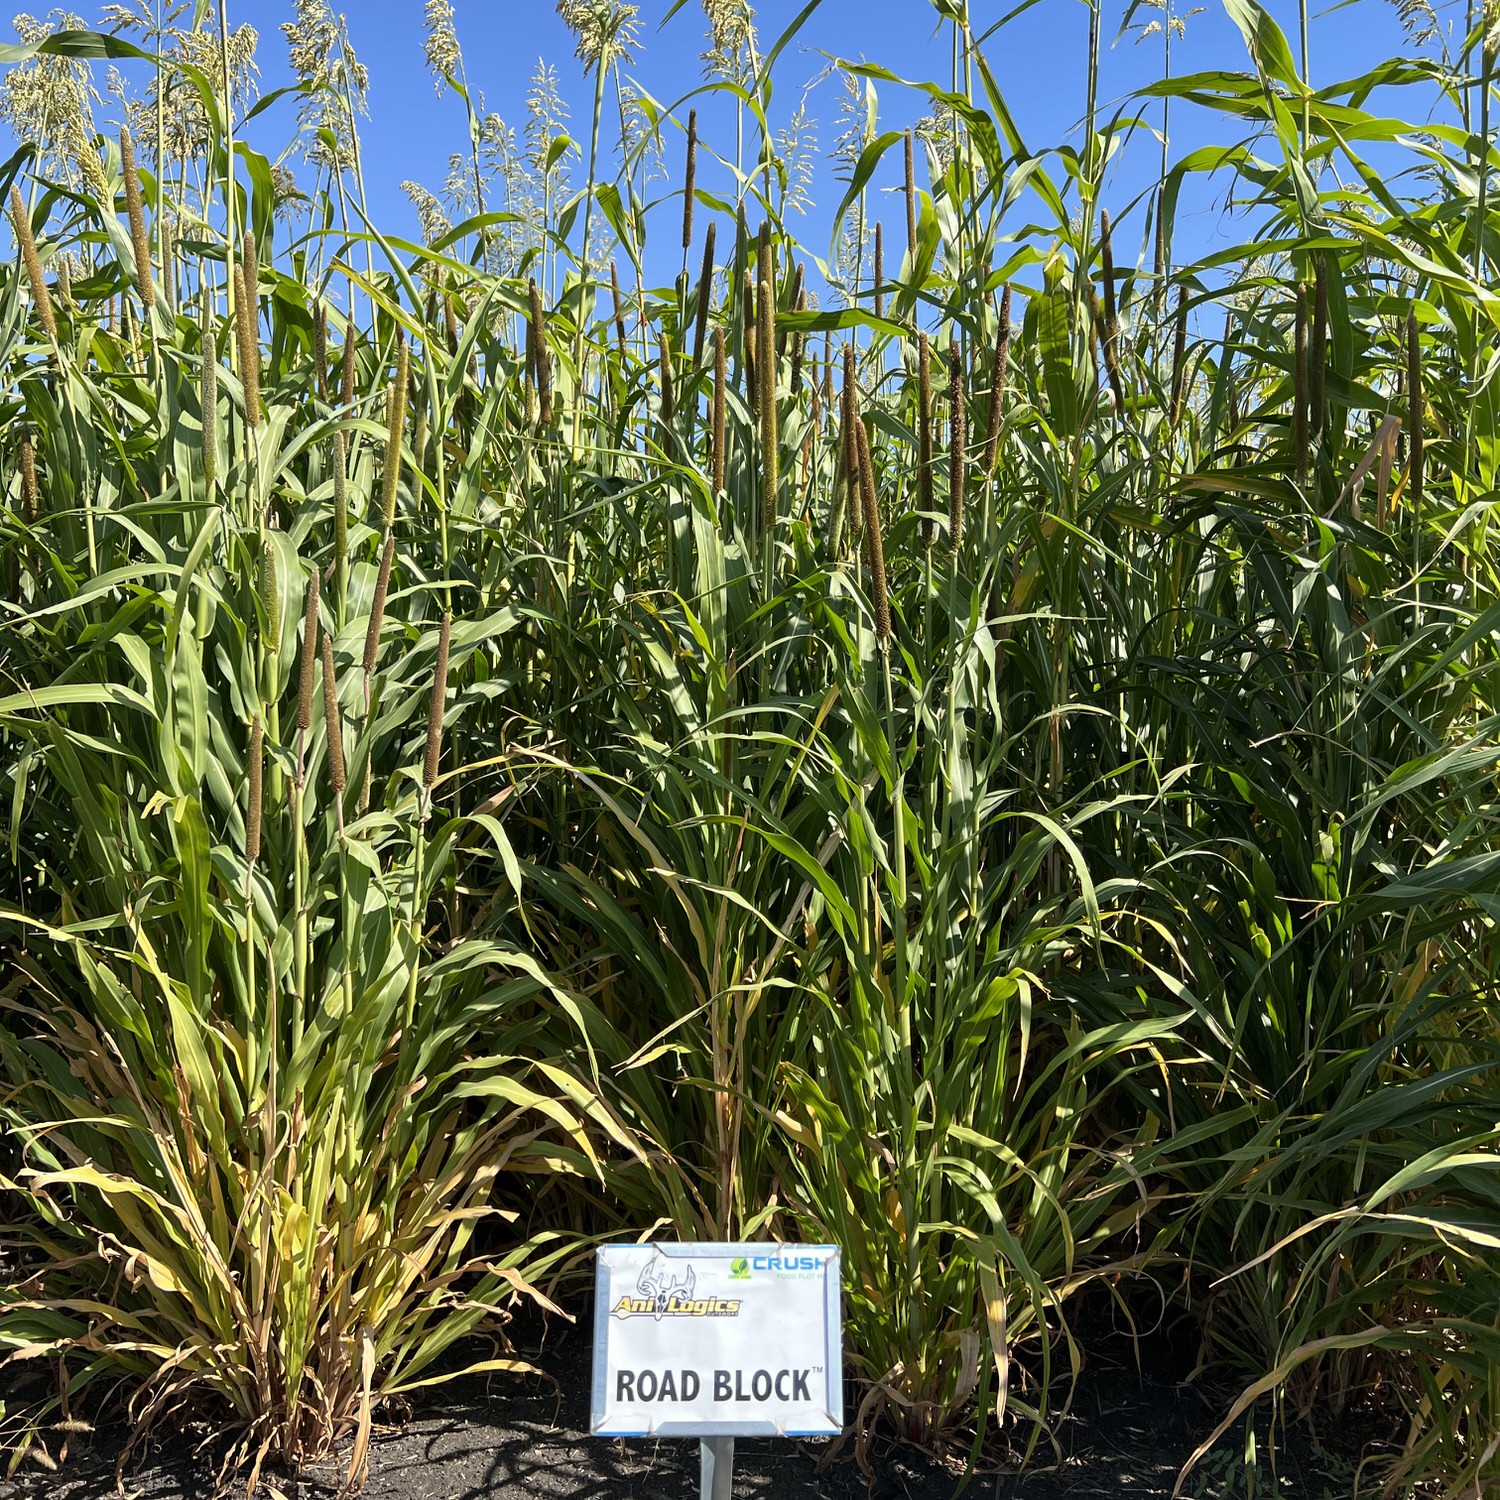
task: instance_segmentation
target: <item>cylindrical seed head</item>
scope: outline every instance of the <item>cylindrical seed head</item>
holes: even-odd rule
[[[236,263],[233,270],[236,332],[240,361],[246,423],[252,429],[258,426],[260,419],[260,357],[257,328],[258,317],[245,292],[245,278],[240,265]]]
[[[716,326],[714,332],[714,378],[712,412],[712,486],[715,497],[723,491],[725,479],[725,467],[727,356],[723,326]]]
[[[367,628],[362,666],[367,679],[376,669],[384,613],[393,561],[395,541],[394,535],[388,531],[383,548]]]
[[[1425,456],[1424,427],[1426,409],[1419,329],[1414,312],[1409,312],[1405,330],[1408,407],[1408,424],[1410,475],[1408,490],[1413,514],[1419,516],[1423,500]]]
[[[460,340],[460,330],[453,298],[445,292],[442,299],[449,353],[456,354]]]
[[[343,407],[347,409],[353,404],[356,392],[357,348],[357,334],[352,314],[346,322],[344,356],[342,364],[340,400]]]
[[[11,192],[11,208],[16,237],[21,248],[25,270],[37,316],[49,338],[56,342],[58,337],[57,325],[48,288],[43,274],[37,246],[28,212],[18,188],[12,183]]]
[[[1172,374],[1172,425],[1174,429],[1180,424],[1186,393],[1186,347],[1188,291],[1182,286],[1179,290],[1174,339]]]
[[[802,390],[806,334],[800,331],[794,331],[791,338],[791,363],[789,381],[789,392],[794,399]],[[804,268],[799,262],[794,277],[791,305],[793,311],[799,313],[805,311],[807,306],[807,295],[804,285]]]
[[[986,477],[993,473],[998,451],[998,439],[1003,409],[1004,393],[1007,376],[1011,321],[1011,287],[1007,283],[1003,288],[998,317],[998,330],[993,363],[984,455],[984,473]]]
[[[540,291],[535,278],[530,278],[528,290],[531,314],[531,325],[537,384],[540,424],[544,427],[551,425],[553,412],[551,379],[551,358],[547,340],[546,319]]]
[[[443,733],[443,719],[448,682],[451,628],[452,618],[451,611],[445,611],[441,623],[429,712],[428,734],[422,784],[429,792],[438,779]]]
[[[1314,308],[1309,351],[1309,410],[1311,439],[1316,442],[1322,437],[1325,421],[1325,403],[1329,305],[1329,294],[1325,259],[1320,254],[1315,263],[1315,287]]]
[[[1111,221],[1107,211],[1101,210],[1101,236],[1100,240],[1101,270],[1106,325],[1110,336],[1114,336],[1118,329],[1117,306],[1112,245]]]
[[[153,270],[144,216],[143,202],[131,136],[128,128],[122,127],[120,134],[120,143],[128,222],[134,258],[136,288],[143,304],[148,310],[154,305],[155,293]]]
[[[758,378],[757,317],[755,310],[755,296],[750,272],[747,268],[743,276],[743,314],[744,364],[747,404],[754,410],[758,410],[759,402]]]
[[[348,516],[346,467],[347,463],[347,435],[341,431],[334,434],[333,468],[335,564],[341,568],[347,556],[347,522]]]
[[[1308,395],[1307,299],[1305,286],[1299,283],[1295,291],[1293,370],[1293,427],[1294,465],[1299,484],[1305,482],[1309,408]]]
[[[613,303],[613,314],[619,352],[622,358],[626,354],[627,342],[622,299],[616,264],[612,261],[610,267],[610,275]]]
[[[341,797],[347,784],[340,711],[333,659],[331,638],[325,631],[321,638],[322,682],[330,780],[335,797]]]
[[[22,519],[27,526],[34,525],[40,514],[40,495],[36,467],[34,441],[29,431],[22,436],[19,446],[19,460],[22,494]]]
[[[253,867],[258,861],[261,849],[263,804],[264,733],[261,717],[258,713],[253,719],[247,756],[248,799],[246,827],[246,860]]]
[[[853,426],[853,435],[857,451],[857,462],[864,523],[866,559],[871,578],[871,593],[877,639],[884,645],[892,633],[892,629],[880,518],[867,431],[862,420],[856,419]]]
[[[164,218],[159,218],[158,225],[159,253],[161,269],[161,280],[170,298],[175,302],[176,294],[175,246],[170,222]]]
[[[950,346],[950,443],[949,550],[955,554],[960,550],[963,538],[965,499],[967,426],[962,363],[959,347],[956,341]]]
[[[280,596],[276,575],[274,544],[267,537],[262,545],[259,586],[263,617],[264,642],[267,652],[276,652],[279,648],[281,629]]]
[[[915,256],[917,240],[917,219],[915,185],[913,132],[909,129],[905,134],[905,197],[907,218],[909,255]]]
[[[328,370],[328,329],[326,305],[320,299],[316,306],[314,326],[314,364],[315,388],[319,400],[326,403],[329,395]]]
[[[697,124],[696,109],[691,109],[689,119],[686,158],[684,196],[684,211],[682,237],[682,247],[685,253],[692,244],[697,146]]]
[[[382,530],[389,531],[394,523],[401,470],[409,375],[409,354],[404,335],[398,335],[395,378],[387,389],[387,429],[382,476]]]
[[[318,648],[321,571],[315,566],[312,570],[307,584],[301,653],[297,718],[297,727],[304,732],[310,729],[314,686],[314,667]]]
[[[658,336],[659,351],[660,399],[659,419],[662,430],[663,443],[674,417],[674,376],[669,344],[666,334],[663,329]]]
[[[924,548],[931,548],[933,536],[931,514],[933,510],[930,342],[927,334],[923,332],[918,335],[918,410],[917,425],[918,447],[918,484],[921,537]]]
[[[839,408],[839,458],[830,528],[830,556],[836,559],[841,549],[843,526],[846,520],[857,536],[863,507],[859,473],[859,451],[854,429],[858,422],[857,378],[855,354],[852,344],[843,345],[843,379]]]
[[[254,307],[258,310],[259,288],[259,266],[256,241],[253,231],[247,230],[244,234],[242,244],[242,259],[245,289]]]
[[[757,344],[764,353],[762,361],[762,387],[759,411],[761,432],[762,482],[761,507],[761,529],[763,544],[768,544],[777,524],[779,508],[779,422],[775,356],[776,340],[774,284],[763,277],[759,285],[760,323]],[[763,263],[768,257],[763,253]]]
[[[217,473],[217,437],[218,355],[211,298],[205,295],[202,309],[200,386],[201,458],[205,490],[212,491]]]
[[[699,279],[693,352],[693,366],[695,370],[701,368],[713,279],[716,232],[716,221],[710,219],[706,232],[703,260]]]

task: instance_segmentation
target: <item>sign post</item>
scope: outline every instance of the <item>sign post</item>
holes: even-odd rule
[[[834,1246],[663,1243],[601,1246],[597,1259],[591,1432],[597,1436],[701,1438],[701,1500],[730,1500],[735,1437],[836,1435],[843,1429],[840,1252]]]

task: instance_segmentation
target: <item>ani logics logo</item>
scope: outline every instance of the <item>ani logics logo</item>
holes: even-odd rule
[[[611,1309],[611,1315],[618,1318],[653,1317],[658,1321],[667,1317],[705,1318],[710,1317],[738,1317],[741,1306],[740,1300],[714,1297],[695,1298],[696,1278],[691,1263],[674,1262],[657,1250],[647,1263],[637,1280],[635,1296],[622,1295]]]

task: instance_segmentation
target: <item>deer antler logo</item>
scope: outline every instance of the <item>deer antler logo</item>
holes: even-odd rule
[[[650,1298],[654,1304],[654,1315],[658,1322],[669,1309],[673,1296],[680,1293],[684,1299],[691,1299],[695,1286],[695,1276],[691,1264],[684,1264],[680,1272],[674,1272],[672,1262],[658,1250],[643,1269],[637,1281],[637,1292],[643,1297]]]

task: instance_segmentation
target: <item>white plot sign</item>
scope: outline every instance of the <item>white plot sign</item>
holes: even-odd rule
[[[603,1436],[676,1436],[833,1435],[843,1430],[839,1250],[831,1245],[671,1244],[606,1245],[598,1251],[591,1432]]]

